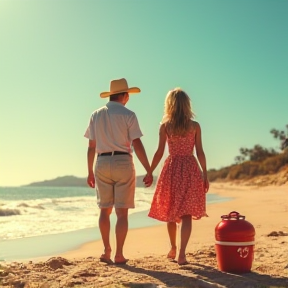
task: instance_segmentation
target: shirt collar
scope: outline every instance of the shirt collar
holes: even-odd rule
[[[113,106],[125,106],[121,103],[113,101],[110,101],[105,105],[109,107],[110,105],[110,107]]]

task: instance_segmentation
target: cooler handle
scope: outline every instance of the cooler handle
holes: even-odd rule
[[[235,211],[233,211],[231,212],[227,215],[223,215],[220,217],[224,220],[234,219],[239,220],[245,220],[245,216],[241,215],[239,215],[241,214]]]

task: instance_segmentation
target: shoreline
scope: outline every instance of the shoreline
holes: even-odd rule
[[[101,239],[100,231],[98,226],[97,226],[59,233],[27,237],[13,239],[1,240],[0,243],[1,248],[0,253],[0,263],[2,262],[25,261],[23,262],[32,261],[40,261],[56,255],[70,253],[68,252],[80,249],[82,246],[96,241],[100,241]],[[129,232],[135,229],[140,229],[163,225],[164,223],[147,216],[149,210],[144,210],[136,212],[132,211],[129,217]],[[230,201],[230,198],[224,197],[219,197],[211,193],[208,203],[208,206],[215,203]],[[114,212],[111,215],[111,243],[115,245],[115,236],[113,233],[116,221],[116,216]],[[95,222],[97,222],[99,218],[95,217]]]
[[[0,241],[1,246],[0,257],[0,263],[17,262],[21,261],[25,262],[30,261],[40,261],[56,255],[66,253],[75,250],[88,243],[102,240],[98,226],[93,227],[80,229],[78,230],[52,234],[4,240]],[[129,217],[129,224],[131,229],[140,229],[159,225],[158,221],[151,218],[146,217],[147,211],[139,211],[141,212],[132,213]],[[115,212],[111,217],[111,226],[115,225],[116,219]],[[46,250],[42,250],[44,246]]]

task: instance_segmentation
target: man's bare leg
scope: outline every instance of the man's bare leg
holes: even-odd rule
[[[100,212],[99,223],[99,227],[101,234],[104,247],[104,254],[101,255],[100,260],[110,260],[111,254],[110,235],[110,215],[112,211],[112,207],[110,208],[102,208]]]
[[[175,222],[168,222],[167,224],[167,228],[170,241],[171,247],[171,248],[167,256],[167,258],[175,260],[177,250],[176,241],[177,227]]]
[[[126,263],[127,261],[124,256],[123,253],[123,248],[125,240],[127,235],[128,229],[128,208],[115,208],[117,219],[115,230],[116,236],[116,248],[115,259],[115,263]]]

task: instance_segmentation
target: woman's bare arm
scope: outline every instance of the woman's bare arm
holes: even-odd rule
[[[159,131],[159,138],[158,147],[154,155],[151,166],[151,170],[152,172],[155,170],[163,156],[166,142],[166,135],[165,124],[161,124]]]
[[[204,183],[205,187],[205,191],[208,192],[209,188],[209,182],[207,176],[206,157],[203,148],[202,143],[201,128],[199,123],[195,122],[194,121],[196,131],[195,140],[196,154],[202,170]]]

